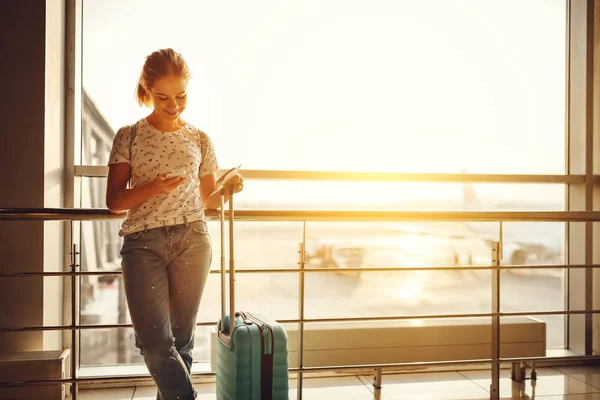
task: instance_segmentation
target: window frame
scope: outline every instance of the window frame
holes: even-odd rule
[[[565,134],[566,169],[563,175],[478,174],[358,173],[312,171],[262,170],[241,170],[246,180],[329,180],[444,183],[453,182],[488,183],[558,183],[566,185],[566,211],[600,211],[600,150],[594,144],[600,141],[597,118],[598,114],[593,105],[598,103],[600,91],[594,84],[600,71],[599,62],[595,62],[593,51],[600,42],[595,27],[599,25],[598,0],[567,0],[567,49],[565,60],[567,68],[565,110],[566,119]],[[82,28],[82,0],[69,0],[67,4],[67,24],[66,31],[67,53],[66,136],[66,164],[65,207],[79,207],[81,203],[81,194],[82,179],[88,177],[107,177],[108,167],[82,164],[83,93],[81,80]],[[600,234],[593,235],[599,227],[592,223],[566,223],[566,265],[600,263],[600,246]],[[568,270],[565,281],[565,306],[566,310],[581,309],[589,311],[600,306],[600,300],[594,301],[594,286],[600,282],[592,268]],[[600,339],[594,339],[594,314],[582,315],[568,315],[565,319],[566,348],[582,354],[592,355]],[[65,229],[65,241],[71,244],[71,239],[80,237],[79,228],[75,224]],[[63,296],[64,324],[69,326],[71,302],[67,294]],[[72,346],[70,334],[66,331],[62,336],[65,347]],[[65,260],[70,260],[69,247],[65,252]],[[65,270],[69,271],[69,265],[65,265]]]

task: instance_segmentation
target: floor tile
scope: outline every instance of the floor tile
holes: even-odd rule
[[[600,389],[600,367],[592,367],[574,366],[572,367],[555,367],[556,370],[564,374],[583,381],[588,384]]]
[[[376,392],[372,385],[372,375],[318,378],[305,378],[303,384],[303,400],[343,399],[348,400],[409,400],[488,400],[491,379],[489,370],[472,371],[424,373],[383,374],[383,388]],[[527,380],[521,385],[510,380],[510,370],[501,369],[500,394],[502,399],[575,400],[600,400],[600,371],[600,367],[559,367],[538,369],[538,379],[534,382]],[[141,386],[136,388],[100,389],[94,390],[80,389],[78,400],[156,400],[156,386]],[[215,400],[216,384],[196,384],[200,400]],[[290,379],[290,400],[296,399],[297,379]]]
[[[382,390],[375,390],[372,385],[372,376],[362,376],[361,379],[365,385],[371,389],[382,400],[470,400],[489,399],[489,393],[473,382],[461,375],[455,372],[445,372],[441,373],[415,373],[382,375]]]
[[[561,373],[555,369],[551,368],[542,368],[537,370],[538,377],[536,381],[527,380],[523,383],[514,382],[510,377],[510,370],[501,370],[500,377],[500,398],[512,398],[516,399],[521,398],[535,398],[543,396],[549,396],[595,393],[600,393],[600,390],[577,379]],[[462,371],[461,374],[472,380],[486,390],[490,391],[491,380],[490,371]]]
[[[303,400],[319,400],[333,398],[341,398],[351,400],[375,399],[373,393],[356,377],[342,377],[338,378],[322,378],[304,379],[303,386]],[[134,400],[155,400],[156,396],[156,387],[152,386],[138,387],[135,392]],[[195,385],[198,391],[200,400],[215,400],[216,384],[209,384]],[[290,384],[289,399],[295,399],[297,395],[297,380],[290,380]]]
[[[333,399],[356,400],[373,400],[375,395],[368,389],[358,377],[354,376],[347,376],[345,377],[320,378],[304,379],[303,382],[302,396],[303,400],[316,400]],[[289,398],[292,400],[297,398],[297,380],[290,380],[289,387],[290,385]]]
[[[133,398],[134,390],[133,386],[128,388],[95,389],[80,389],[78,392],[77,400],[130,400]],[[65,399],[70,400],[72,396],[70,396]]]
[[[214,383],[206,383],[204,384],[196,384],[195,387],[198,392],[198,400],[215,400],[216,386]],[[135,393],[133,397],[134,400],[156,400],[156,396],[157,392],[156,386],[140,386],[136,388]]]

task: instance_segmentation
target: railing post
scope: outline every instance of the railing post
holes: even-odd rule
[[[299,275],[299,309],[298,316],[300,321],[299,324],[299,346],[298,359],[299,367],[297,383],[297,400],[302,400],[303,378],[303,374],[302,370],[303,366],[304,331],[304,322],[305,314],[304,310],[305,306],[305,277],[304,270],[306,262],[306,220],[303,223],[303,232],[302,241],[299,245],[299,262],[298,262],[300,270]]]
[[[304,332],[304,323],[323,322],[318,319],[305,319],[305,273],[320,271],[306,270],[306,220],[336,220],[340,219],[381,221],[384,217],[390,220],[414,220],[422,218],[426,220],[457,221],[473,219],[486,223],[491,218],[505,219],[509,221],[523,220],[540,222],[545,221],[558,221],[581,222],[587,220],[596,222],[600,221],[600,212],[555,212],[491,213],[487,212],[466,214],[450,212],[423,213],[416,215],[393,211],[389,216],[385,213],[359,212],[337,212],[332,215],[327,211],[286,211],[281,214],[280,210],[266,215],[265,220],[273,219],[287,221],[303,221],[303,237],[299,247],[299,320],[287,320],[286,323],[299,323],[299,346],[298,399],[302,399],[302,389],[303,371],[314,371],[303,366]],[[71,335],[65,334],[65,339],[71,338],[71,378],[62,380],[72,385],[72,399],[76,400],[78,383],[87,380],[77,378],[79,362],[79,347],[78,335],[79,331],[88,327],[79,327],[79,278],[82,274],[80,270],[78,245],[74,239],[79,236],[73,226],[73,221],[88,220],[115,219],[114,216],[101,210],[27,209],[0,209],[0,220],[71,220],[71,256],[69,269],[60,273],[42,272],[42,276],[71,276],[71,316],[69,325],[67,309],[63,325],[45,328],[49,330],[71,330]],[[492,273],[492,324],[492,382],[490,388],[491,399],[499,399],[500,355],[500,318],[520,313],[500,313],[500,287],[502,251],[502,222],[500,222],[500,241],[493,243],[492,250],[493,261],[490,269]],[[263,210],[245,210],[240,212],[241,218],[256,220],[265,215]],[[6,329],[0,328],[0,332],[9,331],[44,330],[44,327],[19,327]],[[565,268],[577,268],[590,271],[600,266],[587,263],[582,265],[566,265]],[[598,312],[587,308],[583,311],[567,311],[565,315],[590,315]],[[565,356],[560,358],[572,360],[598,360],[597,356],[590,355],[581,358]],[[8,276],[35,275],[35,273],[0,273],[0,278]],[[464,316],[463,314],[435,316],[428,315],[421,318],[437,318],[442,317],[455,318]],[[532,387],[536,378],[534,365],[532,363]],[[382,317],[364,317],[359,320],[375,320]],[[338,322],[354,320],[351,318],[337,318]],[[298,272],[286,269],[274,272]],[[565,314],[562,312],[548,312],[548,314]],[[260,273],[264,271],[256,270],[248,272]],[[120,328],[118,324],[107,328]],[[340,365],[329,369],[340,369]],[[406,316],[392,317],[400,319]],[[587,291],[588,296],[593,292]],[[65,291],[68,299],[69,294]]]
[[[492,343],[492,382],[490,388],[490,400],[499,400],[499,386],[500,364],[499,362],[500,354],[500,271],[499,267],[501,258],[501,242],[492,242],[492,298]]]
[[[382,387],[382,368],[375,368],[374,371],[373,385],[375,390],[380,390]]]
[[[78,268],[77,257],[79,253],[77,250],[77,245],[74,241],[72,236],[71,266],[70,270],[71,274],[71,349],[71,377],[72,381],[71,390],[71,400],[77,400],[78,392],[77,371],[79,354],[77,336],[78,329],[77,328],[78,321],[77,316],[78,312],[77,291],[77,275],[76,275]],[[74,227],[72,222],[71,232],[74,232]]]

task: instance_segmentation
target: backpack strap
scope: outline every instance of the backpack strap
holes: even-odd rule
[[[130,126],[131,131],[130,134],[130,166],[131,164],[131,159],[132,149],[133,143],[135,139],[137,127],[137,122]]]
[[[131,187],[131,176],[132,156],[132,147],[135,139],[137,127],[137,122],[131,125],[130,126],[130,145],[129,149],[130,165],[130,177],[128,181],[128,185],[130,189]]]

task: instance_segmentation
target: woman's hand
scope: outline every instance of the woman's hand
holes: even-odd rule
[[[128,210],[118,210],[114,211],[112,210],[108,210],[113,214],[118,215],[122,215],[124,216],[128,214]]]
[[[243,177],[238,173],[229,180],[228,181],[225,185],[223,189],[224,191],[229,192],[229,191],[232,186],[234,190],[233,193],[238,193],[242,191],[243,187]],[[223,177],[220,177],[216,184],[218,186],[220,183]]]
[[[200,189],[202,201],[206,209],[218,209],[221,205],[221,195],[225,194],[225,203],[229,200],[231,192],[231,188],[233,188],[233,193],[239,193],[243,188],[243,179],[241,175],[237,174],[231,178],[220,192],[215,192],[216,187],[218,187],[226,174],[222,176],[217,180],[215,180],[215,174],[213,173],[200,178]]]
[[[185,177],[180,177],[166,178],[167,173],[158,174],[156,178],[148,184],[153,194],[158,195],[163,194],[167,194],[171,192],[185,181]]]

